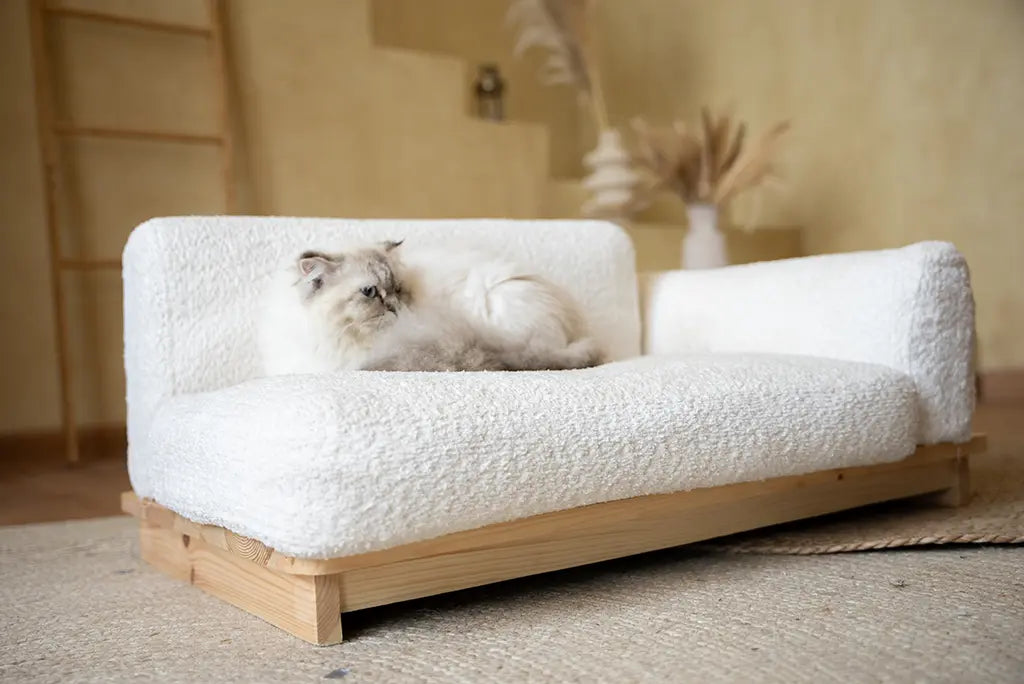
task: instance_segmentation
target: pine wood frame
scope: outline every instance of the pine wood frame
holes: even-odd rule
[[[968,455],[985,452],[986,438],[979,434],[966,443],[920,446],[910,457],[895,463],[840,469],[695,490],[612,501],[515,520],[365,554],[327,559],[302,559],[281,554],[258,541],[216,526],[197,524],[152,501],[138,499],[132,491],[122,494],[122,509],[140,519],[140,558],[171,576],[186,581],[315,645],[340,644],[342,613],[709,539],[762,527],[893,499],[930,494],[939,505],[963,505],[969,496]]]

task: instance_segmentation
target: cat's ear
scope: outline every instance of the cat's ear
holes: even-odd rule
[[[300,256],[297,262],[297,267],[300,274],[305,277],[310,278],[317,277],[334,270],[339,266],[339,261],[336,257],[332,257],[319,252],[307,251]]]
[[[380,247],[386,252],[390,253],[404,243],[404,238],[403,240],[393,241],[385,241],[380,243]]]

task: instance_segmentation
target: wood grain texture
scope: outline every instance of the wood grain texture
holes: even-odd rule
[[[278,552],[261,543],[217,526],[195,523],[150,500],[140,500],[130,491],[122,495],[122,509],[149,523],[201,538],[207,543],[258,564],[285,573],[305,575],[330,574],[364,568],[374,568],[403,561],[446,554],[545,541],[570,540],[584,534],[607,535],[616,531],[635,532],[635,527],[685,517],[715,509],[740,508],[770,498],[779,499],[775,516],[764,511],[764,522],[752,518],[747,529],[822,513],[814,512],[823,507],[838,510],[892,498],[942,490],[953,486],[951,465],[961,454],[984,452],[986,437],[977,435],[964,445],[946,444],[923,446],[903,461],[864,467],[839,469],[767,480],[611,501],[500,523],[364,554],[327,559],[296,558]],[[936,482],[935,473],[942,473],[949,478]],[[920,469],[920,465],[939,464],[937,468]],[[816,494],[819,490],[831,492],[827,498]],[[686,539],[656,548],[686,543]],[[918,474],[925,478],[915,483]]]
[[[260,542],[216,526],[197,524],[153,502],[139,499],[130,491],[122,494],[122,509],[140,519],[142,557],[171,576],[185,580],[314,644],[337,643],[341,638],[340,613],[661,549],[897,498],[931,494],[947,505],[961,502],[967,489],[967,457],[985,450],[986,438],[978,435],[963,445],[945,444],[919,447],[914,454],[896,463],[834,470],[661,495],[643,496],[570,509],[461,532],[377,552],[333,559],[298,559],[282,555]]]
[[[200,539],[143,521],[140,525],[140,554],[142,559],[174,578],[188,582],[308,642],[319,645],[341,643],[341,627],[338,580],[335,576],[301,576],[278,573],[217,548]]]
[[[959,449],[957,458],[952,465],[953,470],[952,475],[953,485],[947,489],[936,493],[931,497],[934,503],[941,506],[952,507],[958,507],[967,505],[971,497],[971,484],[969,460],[971,454],[965,449]]]
[[[922,493],[927,489],[898,494],[899,487],[886,487],[885,480],[891,475],[917,465],[955,459],[958,452],[957,444],[920,446],[914,454],[900,462],[857,468],[842,469],[665,494],[643,496],[590,505],[488,526],[371,553],[311,562],[307,559],[288,559],[280,555],[274,559],[276,567],[294,572],[332,572],[379,566],[400,561],[504,545],[519,545],[536,541],[571,540],[585,534],[607,535],[620,532],[627,537],[650,523],[657,532],[660,521],[670,524],[677,518],[701,515],[714,508],[742,508],[767,497],[778,497],[783,505],[797,505],[820,487],[835,487],[843,498],[834,500],[838,510],[883,500]],[[979,436],[964,447],[974,453],[984,449],[984,438]],[[766,518],[763,522],[752,520],[746,530],[783,521]],[[796,511],[788,520],[820,514],[812,511],[799,516]],[[656,547],[661,548],[697,540],[687,539]],[[879,488],[861,486],[864,482],[879,483]]]
[[[576,509],[585,515],[552,517],[536,522],[526,539],[492,539],[461,550],[421,547],[422,556],[341,571],[341,610],[349,611],[681,545],[878,502],[950,489],[958,483],[958,464],[955,457],[906,463],[898,468],[869,468],[827,472],[821,476],[752,483],[748,486],[708,489],[693,497],[676,495],[625,500],[620,507],[597,510]]]

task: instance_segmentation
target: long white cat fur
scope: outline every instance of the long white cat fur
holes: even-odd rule
[[[353,370],[530,370],[576,368],[594,365],[601,361],[600,350],[587,333],[585,321],[577,305],[563,289],[508,260],[469,249],[424,249],[393,242],[353,247],[336,254],[307,252],[278,271],[266,293],[259,323],[259,344],[265,375]]]

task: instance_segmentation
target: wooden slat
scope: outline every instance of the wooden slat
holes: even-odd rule
[[[693,498],[681,494],[650,501],[629,500],[629,505],[602,511],[600,518],[577,516],[570,526],[568,518],[548,519],[546,527],[537,527],[528,542],[504,543],[418,557],[391,563],[341,571],[341,611],[356,610],[667,548],[884,501],[949,489],[956,481],[956,460],[940,460],[907,464],[897,469],[853,469],[826,477],[790,479],[713,489]]]
[[[58,123],[53,126],[56,133],[66,137],[82,137],[163,142],[210,145],[221,145],[225,142],[221,135],[188,133],[182,132],[132,129],[111,127],[88,127],[76,126],[66,123]]]
[[[897,463],[825,471],[812,474],[608,502],[490,526],[360,556],[322,560],[288,559],[257,541],[242,537],[222,528],[194,523],[155,503],[140,500],[128,491],[122,497],[122,509],[140,518],[141,557],[172,576],[187,581],[314,644],[338,643],[341,638],[341,613],[663,548],[897,498],[948,491],[947,503],[961,503],[966,484],[968,454],[985,450],[985,438],[979,435],[963,445],[949,444],[919,447],[913,455]]]
[[[142,503],[132,491],[122,492],[120,499],[120,506],[122,511],[143,521]]]
[[[75,270],[98,270],[111,269],[120,270],[121,266],[120,260],[116,259],[69,259],[65,258],[60,260],[59,264],[62,269]]]
[[[326,645],[340,643],[342,638],[340,601],[337,578],[332,576],[302,576],[279,573],[249,562],[230,553],[213,547],[201,540],[143,522],[140,527],[140,555],[142,559],[175,578],[192,584],[313,644]]]
[[[202,26],[160,21],[130,16],[69,7],[47,6],[44,11],[53,15],[75,19],[112,24],[162,32],[209,37],[212,33],[211,28]]]
[[[947,489],[935,493],[931,498],[935,504],[948,507],[960,507],[968,504],[971,497],[969,461],[970,452],[965,449],[959,453],[959,458],[954,462],[953,485]]]
[[[680,516],[686,519],[715,518],[714,509],[742,509],[756,501],[755,512],[767,501],[778,497],[779,514],[773,514],[765,507],[760,524],[753,524],[744,529],[779,523],[778,515],[789,515],[788,520],[815,515],[834,510],[945,489],[954,486],[953,470],[941,470],[964,454],[984,452],[986,444],[985,436],[979,434],[963,445],[947,444],[921,446],[908,458],[895,463],[842,469],[665,494],[635,497],[564,510],[482,527],[366,554],[327,559],[302,559],[282,554],[257,541],[216,526],[197,524],[150,500],[138,501],[131,491],[123,495],[123,509],[152,524],[196,536],[217,547],[241,555],[248,560],[282,572],[307,575],[328,574],[380,567],[416,559],[542,542],[567,541],[586,535],[635,534],[630,525],[655,523],[655,533],[665,524],[676,526]],[[921,489],[914,476],[923,472],[930,476],[939,471],[951,478],[933,489]],[[915,467],[939,464],[938,471],[915,471]],[[666,537],[669,546],[687,542]],[[702,534],[698,529],[690,527],[687,535]],[[933,487],[933,480],[921,479],[925,487]]]
[[[63,252],[59,224],[57,201],[60,180],[58,145],[53,133],[54,117],[51,83],[51,68],[45,34],[44,0],[33,0],[29,8],[34,81],[36,101],[38,143],[42,160],[45,215],[49,252],[49,262],[55,330],[60,401],[60,419],[65,442],[66,459],[70,463],[78,463],[80,458],[71,374],[70,345],[64,287],[60,273],[59,261]]]
[[[746,482],[666,494],[651,495],[613,501],[540,515],[444,536],[380,551],[346,557],[313,561],[306,559],[289,559],[282,555],[271,556],[276,567],[297,572],[334,572],[367,567],[374,567],[409,559],[501,545],[527,543],[539,539],[552,539],[552,530],[561,529],[563,537],[570,538],[588,528],[604,531],[617,520],[641,515],[654,517],[701,509],[713,505],[746,501],[773,492],[803,492],[818,485],[841,481],[849,489],[860,475],[882,475],[896,473],[913,464],[946,461],[957,458],[958,446],[953,444],[919,446],[914,454],[899,462],[854,468],[844,468],[754,482]],[[984,451],[984,436],[977,436],[963,447],[972,454]]]

